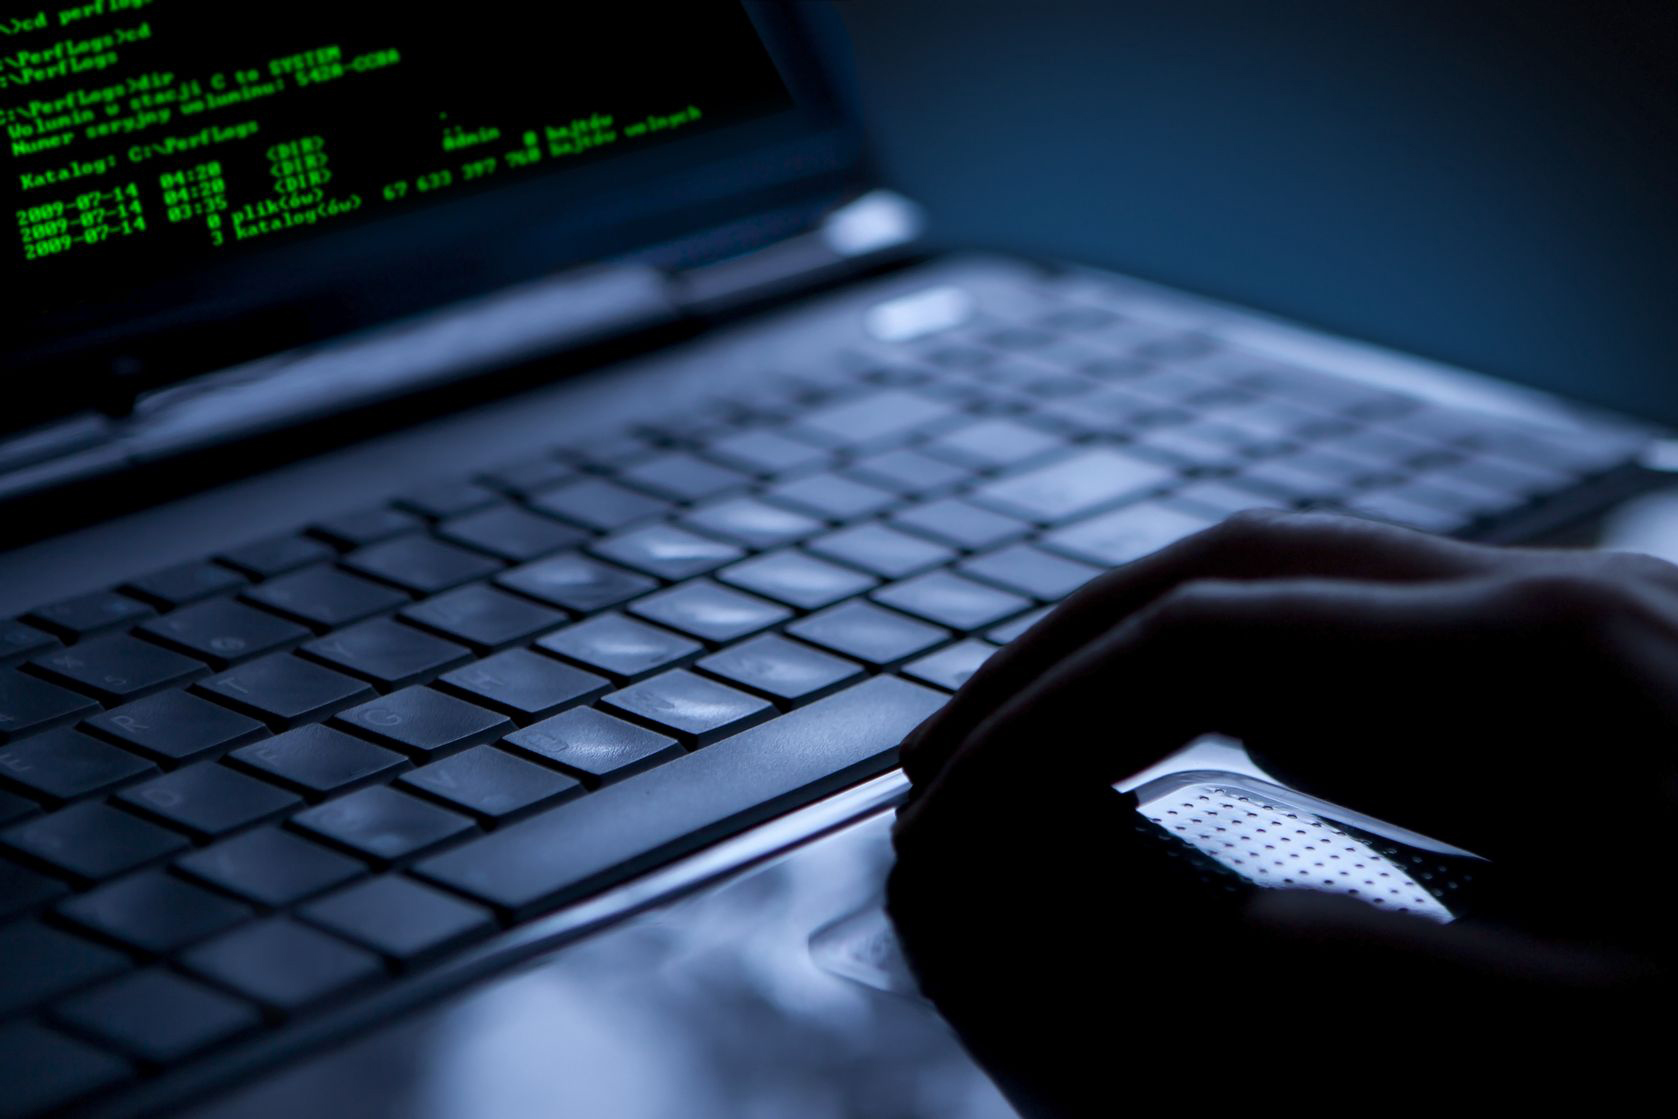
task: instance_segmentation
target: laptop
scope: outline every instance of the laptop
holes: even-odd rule
[[[7,150],[0,491],[0,1115],[1002,1115],[1007,1107],[901,980],[877,909],[900,740],[991,655],[1087,579],[1250,507],[1321,507],[1444,534],[1512,542],[1556,532],[1651,486],[1656,427],[1111,273],[1058,262],[923,250],[918,209],[872,176],[829,5],[715,1],[548,12],[293,3],[248,14],[193,0],[37,0],[0,6],[0,110]],[[1156,772],[1159,798],[1218,794],[1333,816],[1259,780],[1227,780],[1233,746]],[[1344,820],[1371,844],[1427,841]]]

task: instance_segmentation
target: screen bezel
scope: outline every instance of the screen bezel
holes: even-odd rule
[[[63,313],[8,323],[0,344],[0,369],[9,373],[10,405],[0,411],[0,432],[95,408],[118,409],[140,392],[252,358],[342,334],[603,259],[621,256],[766,212],[861,191],[868,181],[860,126],[844,68],[843,29],[830,3],[741,0],[798,103],[796,110],[449,203],[228,260]],[[575,203],[596,191],[586,209]]]

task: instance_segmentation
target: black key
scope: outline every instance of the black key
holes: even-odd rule
[[[765,491],[765,496],[799,511],[834,521],[847,521],[879,512],[898,503],[898,496],[887,490],[829,472],[825,472],[781,482]]]
[[[801,639],[875,666],[888,666],[908,659],[948,639],[951,635],[944,629],[926,624],[865,602],[852,601],[797,621],[787,627],[787,632]]]
[[[725,649],[698,662],[698,668],[731,682],[789,704],[807,702],[854,682],[864,674],[862,668],[854,663],[774,635],[764,635]]]
[[[606,714],[594,708],[576,708],[509,735],[505,743],[526,754],[551,763],[593,785],[614,781],[684,754],[682,747],[672,738]]]
[[[712,842],[892,766],[900,740],[941,704],[943,695],[898,679],[880,676],[709,747],[677,759],[422,862],[417,869],[424,876],[500,909],[521,913],[580,896]]]
[[[40,806],[30,799],[0,790],[0,825],[10,824],[29,817],[39,812]]]
[[[304,907],[303,914],[309,921],[404,964],[448,950],[493,931],[496,923],[489,912],[402,877],[387,875],[337,892]]]
[[[293,826],[375,862],[387,863],[405,859],[475,829],[471,819],[382,785],[365,788],[304,811],[293,818]]]
[[[254,579],[267,579],[334,558],[334,550],[321,541],[298,535],[287,535],[256,542],[227,552],[217,558]]]
[[[705,448],[705,454],[734,468],[765,476],[771,476],[824,466],[832,460],[831,453],[808,443],[790,438],[774,431],[759,429],[731,434],[712,441]]]
[[[576,478],[576,472],[571,466],[557,459],[548,457],[538,457],[504,464],[480,476],[480,483],[523,499]]]
[[[728,543],[695,534],[674,526],[655,524],[629,530],[600,541],[592,550],[602,557],[646,574],[673,581],[704,573],[740,558],[745,554],[740,548]]]
[[[975,491],[973,500],[1006,514],[1043,523],[1057,523],[1092,512],[1103,506],[1143,497],[1168,485],[1175,477],[1173,470],[1105,448],[1078,450],[1036,467],[989,482]]]
[[[703,646],[689,639],[614,612],[600,615],[556,632],[538,642],[539,647],[621,681],[634,680],[691,659],[703,652]]]
[[[125,790],[116,798],[135,810],[203,839],[214,838],[283,813],[301,802],[297,796],[212,762],[201,762]]]
[[[670,503],[602,479],[591,478],[578,480],[544,492],[531,499],[531,507],[594,531],[610,531],[639,521],[661,516],[672,508]]]
[[[996,646],[972,639],[962,641],[911,662],[901,670],[904,674],[952,692],[958,690],[997,650]]]
[[[992,625],[1033,605],[1030,600],[945,572],[934,572],[883,588],[872,595],[877,602],[959,631],[973,631]]]
[[[24,1010],[93,982],[118,974],[130,967],[127,958],[115,951],[35,921],[21,921],[0,927],[0,960],[4,960],[4,967],[0,969],[0,1017]]]
[[[183,873],[230,893],[265,906],[283,907],[363,875],[366,869],[361,863],[274,827],[262,827],[186,855],[175,864]]]
[[[88,718],[83,725],[131,750],[168,765],[220,752],[267,735],[268,731],[262,723],[185,692],[169,691],[150,696]]]
[[[400,614],[403,618],[483,652],[523,643],[536,636],[562,625],[567,619],[566,614],[481,584],[473,584],[433,597],[404,609]]]
[[[24,740],[0,749],[0,779],[19,787],[30,794],[56,803],[103,791],[129,780],[156,772],[155,766],[132,754],[67,728],[60,728]]]
[[[650,578],[576,554],[565,554],[506,571],[496,580],[500,585],[548,604],[581,613],[588,613],[623,602],[656,587],[657,583]]]
[[[469,660],[472,655],[470,649],[387,619],[377,619],[338,631],[303,645],[303,652],[336,668],[367,679],[385,688],[395,688],[422,682],[449,668]]]
[[[631,611],[642,617],[707,641],[722,643],[751,634],[791,617],[791,611],[762,599],[723,587],[708,580],[696,580],[643,598],[631,605]]]
[[[61,882],[20,866],[9,859],[0,858],[0,920],[8,919],[57,898],[67,892],[67,887]]]
[[[343,563],[350,569],[394,585],[417,595],[429,595],[496,573],[502,569],[502,564],[487,556],[422,536],[409,536],[364,548],[345,556]]]
[[[192,562],[158,571],[124,585],[122,591],[145,600],[162,609],[173,609],[245,586],[248,581],[244,576],[223,565],[206,562]]]
[[[1198,515],[1169,505],[1148,502],[1130,505],[1071,524],[1047,533],[1041,540],[1042,547],[1075,559],[1102,566],[1119,566],[1149,554],[1216,523],[1215,517]]]
[[[113,592],[96,592],[61,601],[32,611],[24,621],[68,640],[79,640],[103,631],[127,625],[154,614],[155,610],[144,602]]]
[[[1016,618],[987,632],[984,637],[990,642],[1000,645],[1009,643],[1025,633],[1028,629],[1050,613],[1051,607],[1044,607]]]
[[[682,518],[682,524],[752,549],[770,548],[793,542],[823,530],[824,523],[811,517],[748,497],[728,499],[694,508]]]
[[[759,556],[734,565],[719,573],[718,580],[804,610],[814,610],[867,591],[879,583],[874,577],[788,549]]]
[[[886,390],[823,407],[799,416],[793,426],[799,434],[823,445],[839,448],[850,448],[902,439],[958,415],[948,403],[900,390]]]
[[[131,1056],[156,1064],[174,1062],[259,1025],[261,1015],[248,1004],[157,967],[133,973],[55,1005],[53,1015],[63,1022]]]
[[[430,520],[441,520],[462,515],[496,504],[502,500],[499,494],[483,486],[468,482],[447,481],[428,485],[396,499],[395,504],[402,509]]]
[[[547,717],[570,705],[587,701],[603,693],[610,685],[606,679],[526,650],[510,650],[445,674],[441,683],[472,701],[479,702],[525,720]]]
[[[373,697],[373,689],[367,684],[288,654],[278,654],[259,659],[201,682],[196,687],[207,695],[236,709],[282,727],[317,721],[337,710]]]
[[[1101,573],[1100,568],[1051,554],[1030,545],[1018,544],[972,558],[957,567],[961,573],[1045,602],[1058,601]]]
[[[691,747],[707,745],[775,715],[775,707],[763,700],[677,668],[606,696],[601,702],[619,713],[626,713],[675,735]]]
[[[891,520],[898,525],[957,548],[982,549],[1025,537],[1032,530],[1029,525],[1017,519],[984,509],[959,499],[945,498],[906,508],[894,514]]]
[[[87,881],[103,880],[187,848],[190,844],[180,835],[99,802],[84,802],[10,828],[2,837],[5,844],[63,872]]]
[[[8,742],[14,738],[46,729],[98,710],[99,706],[95,701],[57,686],[10,669],[0,670],[0,743]]]
[[[0,1027],[0,1082],[7,1086],[5,1105],[11,1115],[21,1116],[56,1108],[131,1078],[133,1072],[127,1063],[103,1051],[31,1022],[21,1021]]]
[[[311,632],[302,626],[231,600],[219,599],[186,607],[139,627],[148,637],[221,667],[227,667],[254,657],[288,648],[308,638]]]
[[[174,878],[161,870],[144,870],[63,902],[58,909],[64,917],[97,934],[141,952],[163,955],[239,923],[250,915],[249,908]]]
[[[847,475],[873,485],[907,496],[920,496],[951,488],[972,478],[972,473],[968,468],[912,450],[900,448],[859,458],[844,470]]]
[[[385,975],[384,966],[376,956],[285,917],[278,916],[244,927],[188,951],[182,962],[195,973],[280,1013],[294,1013],[327,998],[348,992]]]
[[[15,619],[0,620],[0,665],[9,664],[57,647],[59,643],[55,637]]]
[[[72,647],[43,654],[30,662],[34,670],[55,682],[93,696],[108,704],[122,703],[169,686],[185,683],[210,671],[204,663],[127,635],[119,634],[81,642]]]
[[[404,774],[399,780],[403,785],[495,823],[511,819],[538,806],[582,793],[579,781],[487,745],[475,747]]]
[[[806,547],[814,553],[846,563],[889,579],[900,578],[936,567],[955,558],[957,553],[945,546],[875,523],[869,523],[839,530],[809,542]]]
[[[402,755],[324,726],[308,725],[235,750],[229,759],[253,772],[307,795],[323,796],[345,791],[357,785],[385,777],[407,764]]]
[[[422,759],[492,740],[513,729],[513,724],[506,716],[425,687],[410,687],[338,713],[333,721],[376,739],[383,745]]]
[[[669,500],[689,503],[745,488],[751,480],[747,475],[685,452],[672,452],[651,458],[621,469],[617,475],[620,480]]]
[[[1011,419],[996,418],[982,420],[943,434],[928,442],[925,449],[928,453],[974,469],[990,469],[1014,465],[1040,457],[1065,446],[1061,438]]]
[[[408,603],[410,598],[399,591],[328,567],[317,567],[274,579],[247,592],[246,599],[320,630],[331,629],[392,611]]]
[[[309,530],[339,549],[349,550],[380,542],[423,529],[426,523],[416,515],[393,508],[373,508],[342,515],[319,522]]]
[[[506,561],[520,563],[576,546],[588,538],[588,534],[555,521],[511,506],[498,506],[444,522],[438,529],[439,535],[452,542],[484,552]]]

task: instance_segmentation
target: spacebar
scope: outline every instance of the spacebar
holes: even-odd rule
[[[945,701],[941,694],[894,677],[876,677],[796,711],[420,863],[415,871],[436,883],[518,916],[585,895],[890,767],[901,739]]]

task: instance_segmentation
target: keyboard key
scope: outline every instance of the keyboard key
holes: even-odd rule
[[[588,701],[601,694],[610,686],[606,679],[523,649],[504,652],[445,674],[441,682],[468,700],[506,712],[521,720],[539,719],[555,713],[567,706]]]
[[[558,556],[513,569],[498,577],[497,582],[507,588],[545,603],[579,613],[589,613],[621,603],[655,588],[658,584],[653,579],[573,553]]]
[[[1342,505],[1346,511],[1372,519],[1428,532],[1447,535],[1462,531],[1472,523],[1473,518],[1463,514],[1444,510],[1412,500],[1404,494],[1394,491],[1384,491],[1360,495]]]
[[[809,542],[807,548],[814,553],[846,563],[889,579],[897,579],[938,566],[955,558],[957,553],[947,547],[876,523],[869,523],[839,530]]]
[[[275,1011],[289,1014],[357,988],[386,974],[378,957],[281,915],[236,930],[197,947],[185,955],[182,962],[193,972]]]
[[[1020,520],[984,509],[959,499],[946,498],[906,508],[895,513],[890,519],[899,526],[922,534],[954,547],[968,549],[982,549],[1025,537],[1031,530],[1031,526]]]
[[[438,528],[439,535],[451,542],[487,553],[508,562],[522,563],[559,551],[575,547],[588,538],[587,534],[551,519],[509,506],[498,506],[445,522]]]
[[[393,611],[410,602],[409,598],[398,590],[327,567],[318,567],[274,579],[246,592],[248,600],[320,630],[332,629]]]
[[[401,617],[481,652],[491,651],[522,643],[563,624],[568,619],[566,614],[478,583],[433,597],[403,609]]]
[[[793,426],[799,435],[819,444],[836,448],[850,448],[902,439],[958,415],[948,403],[900,390],[886,390],[819,408],[798,416]]]
[[[358,550],[343,558],[345,566],[364,575],[387,582],[416,595],[431,595],[500,571],[503,564],[487,556],[422,536],[400,538]]]
[[[898,503],[898,497],[890,491],[825,471],[779,483],[765,491],[765,496],[801,512],[834,521],[848,521],[882,511]]]
[[[1042,523],[1058,523],[1094,511],[1102,506],[1140,498],[1169,484],[1174,478],[1173,470],[1103,448],[1077,451],[1043,465],[987,483],[974,492],[974,500],[1003,513]]]
[[[7,858],[0,858],[0,920],[9,919],[58,898],[68,891],[62,882],[21,866]]]
[[[122,588],[124,592],[147,601],[162,609],[173,609],[243,587],[249,582],[244,576],[223,565],[205,562],[194,562],[174,566],[131,581]]]
[[[1086,519],[1049,532],[1041,540],[1042,547],[1072,558],[1107,567],[1119,566],[1149,554],[1216,523],[1216,518],[1152,502],[1131,505]]]
[[[946,433],[928,442],[925,449],[928,453],[974,469],[993,469],[1022,463],[1063,448],[1066,444],[1061,438],[1011,419],[997,418],[978,421]]]
[[[997,645],[1007,644],[1025,633],[1028,629],[1050,613],[1051,607],[1044,607],[1020,616],[985,633],[985,639]]]
[[[997,651],[997,647],[972,639],[962,641],[911,662],[903,668],[904,674],[952,692],[957,690]]]
[[[669,500],[688,503],[714,497],[745,488],[751,480],[746,474],[705,460],[685,452],[671,452],[647,459],[619,470],[617,477],[624,482]]]
[[[705,447],[705,454],[731,467],[765,476],[772,476],[825,466],[832,460],[831,452],[773,431],[758,429],[728,435],[712,441]]]
[[[130,966],[126,956],[36,921],[20,921],[0,927],[0,959],[6,963],[0,970],[0,1016],[9,1016],[17,1011],[29,1009],[55,997],[126,970]]]
[[[775,707],[763,700],[677,668],[606,696],[602,702],[618,713],[627,713],[674,735],[691,747],[707,745],[775,715]]]
[[[582,793],[579,781],[487,745],[474,747],[401,776],[400,784],[496,824],[523,814],[538,806]]]
[[[255,542],[222,554],[218,559],[254,579],[261,580],[270,578],[311,565],[327,562],[336,556],[334,550],[324,542],[299,535],[286,535]]]
[[[422,530],[426,523],[416,515],[392,508],[373,508],[342,515],[319,522],[310,529],[311,533],[344,550],[351,550]]]
[[[289,648],[312,636],[306,627],[227,599],[217,599],[187,607],[143,625],[140,630],[152,639],[223,668],[265,654]]]
[[[285,653],[258,659],[199,683],[196,687],[210,698],[278,726],[286,727],[319,720],[344,707],[372,698],[373,688],[362,682]]]
[[[6,1105],[11,1114],[21,1116],[56,1108],[131,1078],[131,1066],[117,1057],[32,1022],[20,1021],[0,1027],[0,1083],[7,1084]]]
[[[732,683],[788,704],[807,702],[855,681],[863,675],[861,667],[851,662],[774,635],[765,635],[725,649],[698,662],[698,668]]]
[[[1426,480],[1438,480],[1447,485],[1478,487],[1515,498],[1531,498],[1565,489],[1575,483],[1573,474],[1549,466],[1506,459],[1481,457],[1440,465],[1426,474]]]
[[[99,706],[95,701],[57,686],[10,669],[0,670],[0,743],[46,729],[98,710]]]
[[[1192,483],[1170,494],[1169,501],[1172,506],[1217,520],[1250,509],[1291,509],[1293,502],[1233,485],[1221,479],[1208,479]]]
[[[538,642],[538,647],[561,656],[620,681],[635,680],[691,659],[703,652],[703,646],[687,638],[615,613],[607,613],[561,630]]]
[[[496,923],[487,911],[404,878],[389,875],[347,888],[304,907],[303,915],[311,922],[404,964],[451,949],[493,931]]]
[[[61,802],[104,791],[127,781],[156,772],[155,766],[139,757],[68,728],[60,728],[14,743],[0,750],[0,779],[22,789],[25,793],[54,802]]]
[[[25,797],[0,790],[0,825],[9,824],[31,817],[40,811],[40,807],[36,802]]]
[[[585,528],[597,531],[611,531],[640,521],[662,516],[673,507],[670,503],[602,479],[583,479],[544,492],[531,499],[532,507]]]
[[[54,682],[90,695],[107,704],[122,703],[168,686],[184,683],[207,673],[209,669],[204,663],[126,635],[119,634],[81,642],[72,647],[43,654],[30,662],[34,669]]]
[[[791,611],[762,599],[723,587],[703,578],[640,599],[630,606],[632,613],[706,641],[717,643],[728,642],[774,625],[791,616]]]
[[[406,494],[396,500],[396,506],[426,519],[435,521],[463,515],[495,504],[503,500],[498,493],[478,484],[451,480],[427,485]]]
[[[763,555],[729,567],[717,576],[721,581],[804,610],[817,609],[868,590],[879,582],[874,577],[789,549]]]
[[[68,640],[80,640],[103,631],[127,625],[153,615],[156,611],[144,602],[113,592],[98,592],[67,599],[35,610],[25,617],[26,622]]]
[[[900,448],[858,458],[844,470],[847,476],[906,496],[920,496],[953,487],[969,480],[973,474],[968,468],[913,450]]]
[[[58,911],[66,918],[91,931],[142,953],[166,954],[240,923],[251,915],[248,907],[194,886],[155,869],[128,876],[62,903]]]
[[[787,627],[788,634],[874,666],[885,667],[906,660],[948,639],[951,635],[947,631],[864,602],[852,601],[797,621]]]
[[[525,754],[556,765],[592,786],[620,779],[684,754],[682,747],[674,739],[587,707],[576,708],[509,735],[505,743]]]
[[[416,868],[423,876],[516,915],[572,899],[712,842],[892,766],[900,740],[941,704],[942,695],[892,677],[870,680],[716,744],[658,766],[582,798],[425,860]]]
[[[150,696],[86,719],[85,726],[135,752],[169,766],[225,750],[267,735],[267,729],[262,723],[185,692],[169,691]]]
[[[9,664],[57,647],[59,643],[58,638],[14,619],[0,620],[0,665]]]
[[[363,875],[366,869],[360,862],[328,850],[279,828],[264,826],[183,856],[176,864],[178,870],[229,893],[268,907],[283,907]]]
[[[116,798],[136,811],[202,839],[214,838],[283,813],[301,802],[297,796],[213,762],[201,762],[125,790]]]
[[[591,549],[599,556],[640,572],[670,581],[677,581],[710,571],[741,558],[745,553],[736,546],[669,525],[655,524],[633,529],[601,540]]]
[[[4,844],[60,871],[84,881],[101,881],[188,848],[185,837],[99,802],[84,802],[10,828],[3,836]]]
[[[472,655],[470,649],[387,619],[377,619],[338,631],[303,645],[304,653],[333,667],[369,680],[383,688],[397,688],[421,682],[470,659]]]
[[[385,864],[413,856],[475,829],[471,819],[382,785],[364,788],[297,814],[291,822],[294,827],[372,861]]]
[[[693,508],[682,519],[682,524],[755,550],[771,548],[794,542],[821,531],[826,527],[824,523],[811,517],[751,498],[733,498]]]
[[[1031,607],[1032,601],[946,572],[934,572],[888,586],[874,593],[874,599],[883,604],[959,631],[978,630]]]
[[[252,1006],[157,967],[133,973],[61,1003],[54,1008],[56,1018],[131,1056],[153,1063],[170,1063],[258,1026],[261,1017]]]
[[[228,757],[241,767],[309,796],[324,796],[345,791],[355,786],[386,777],[407,764],[402,755],[321,725],[307,725],[233,751]]]
[[[565,457],[593,468],[606,469],[626,464],[648,457],[658,451],[658,445],[637,434],[621,431],[598,437],[582,445],[564,448],[560,453]]]
[[[338,713],[333,721],[376,739],[383,745],[421,759],[493,740],[514,728],[508,717],[425,687],[409,687]]]
[[[1053,555],[1030,545],[1018,544],[975,557],[957,566],[961,573],[1044,602],[1058,601],[1101,573],[1101,569],[1083,563]]]
[[[483,474],[478,481],[485,485],[523,499],[576,478],[576,471],[571,466],[555,458],[542,456],[505,464]]]

